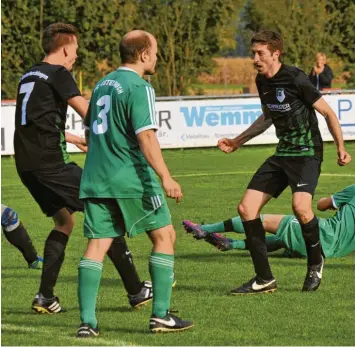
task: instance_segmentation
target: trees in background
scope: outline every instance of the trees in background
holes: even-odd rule
[[[295,64],[307,70],[313,63],[315,52],[321,51],[340,58],[352,68],[350,64],[355,64],[355,31],[353,27],[355,20],[355,5],[353,0],[273,0],[266,3],[262,0],[181,0],[98,0],[94,1],[76,0],[3,0],[1,4],[2,12],[2,91],[7,98],[15,98],[18,80],[24,71],[43,57],[40,41],[42,31],[48,24],[59,21],[74,24],[80,31],[79,56],[74,68],[75,77],[81,71],[85,88],[91,89],[101,76],[119,65],[118,45],[121,38],[127,31],[134,29],[142,29],[153,33],[157,38],[159,46],[159,57],[156,74],[150,79],[158,95],[182,95],[187,93],[189,87],[202,72],[210,72],[213,65],[212,57],[234,50],[236,42],[236,35],[242,35],[248,42],[253,32],[265,28],[277,30],[285,37],[285,62]],[[240,20],[243,25],[236,26]]]
[[[277,0],[269,1],[265,7],[263,0],[248,0],[244,9],[242,21],[246,30],[244,37],[246,41],[249,41],[253,33],[262,29],[272,29],[281,33],[285,42],[285,51],[284,58],[286,63],[295,64],[307,72],[313,66],[315,54],[319,51],[323,52],[330,56],[339,58],[344,62],[346,67],[355,80],[355,69],[353,64],[355,63],[355,32],[354,28],[355,18],[355,4],[353,0]]]
[[[126,32],[135,28],[149,31],[157,37],[159,48],[159,59],[157,67],[157,73],[151,80],[159,95],[180,95],[186,93],[189,86],[197,77],[200,72],[209,70],[213,64],[211,58],[221,50],[233,48],[235,42],[236,18],[243,0],[152,0],[148,1],[138,0],[133,1],[113,0],[102,1],[68,0],[17,0],[2,0],[3,45],[2,50],[3,90],[7,97],[15,98],[17,82],[23,71],[42,58],[43,54],[40,47],[40,31],[51,23],[60,21],[73,24],[78,28],[80,33],[78,59],[74,67],[74,76],[78,77],[78,71],[82,72],[84,85],[90,89],[102,75],[116,68],[120,62],[118,50],[119,41]]]
[[[24,70],[42,59],[43,55],[40,42],[40,32],[51,23],[58,22],[63,22],[75,25],[79,31],[79,45],[78,58],[73,70],[74,76],[78,77],[78,71],[82,72],[85,87],[91,88],[101,76],[119,65],[118,45],[122,35],[133,28],[136,17],[136,1],[112,0],[103,1],[67,0],[2,0],[2,7],[2,91],[10,98],[14,98],[16,94],[17,83]],[[39,16],[42,10],[43,16]]]
[[[2,14],[1,19],[1,56],[2,84],[1,88],[3,94],[2,98],[14,98],[16,95],[18,82],[24,70],[36,62],[37,58],[41,55],[40,38],[39,28],[36,25],[39,19],[39,7],[32,7],[33,1],[29,0],[23,0],[19,1],[1,1]]]
[[[232,49],[235,45],[236,20],[242,1],[230,0],[217,0],[173,1],[153,0],[149,1],[141,1],[137,7],[138,12],[136,27],[147,30],[156,36],[159,48],[157,74],[153,76],[151,80],[159,95],[185,95],[191,84],[201,72],[210,71],[213,65],[212,57],[223,49]]]

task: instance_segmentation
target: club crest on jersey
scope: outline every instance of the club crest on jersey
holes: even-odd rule
[[[283,102],[285,98],[284,88],[276,88],[276,95],[277,99],[281,104],[282,100]]]

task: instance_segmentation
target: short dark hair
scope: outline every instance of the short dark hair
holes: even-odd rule
[[[283,50],[283,40],[282,36],[278,33],[273,31],[267,30],[263,30],[259,32],[258,32],[253,36],[251,40],[251,44],[257,43],[266,44],[267,44],[267,48],[273,53],[277,50],[280,50],[280,56]]]
[[[148,34],[143,32],[138,36],[127,38],[125,34],[120,42],[119,49],[122,64],[129,63],[136,63],[140,54],[150,49],[152,44],[151,39]]]
[[[72,40],[72,36],[78,37],[78,33],[77,28],[70,24],[61,23],[55,23],[50,25],[44,30],[42,38],[42,47],[45,53],[48,54],[55,52],[59,48],[66,44],[70,43]]]

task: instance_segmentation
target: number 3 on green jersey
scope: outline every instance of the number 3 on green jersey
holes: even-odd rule
[[[108,127],[107,113],[110,111],[111,99],[110,95],[104,95],[97,101],[96,105],[99,106],[104,106],[104,108],[99,112],[98,117],[103,121],[99,124],[97,119],[93,123],[93,132],[97,135],[103,134],[107,131]]]

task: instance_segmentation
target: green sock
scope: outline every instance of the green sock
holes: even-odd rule
[[[233,239],[232,244],[233,249],[237,249],[244,250],[246,249],[245,241],[243,240],[234,240]]]
[[[239,216],[231,219],[226,220],[222,222],[220,222],[213,224],[207,224],[201,225],[202,230],[203,230],[209,233],[213,233],[217,232],[221,233],[226,232],[231,232],[233,231],[237,233],[244,233],[244,230],[241,218]]]
[[[225,228],[224,222],[217,222],[219,223],[209,224],[205,224],[201,225],[201,229],[209,233],[222,233],[226,231]]]
[[[237,233],[245,233],[242,222],[241,218],[239,216],[224,221],[213,224],[207,224],[201,225],[202,230],[203,230],[209,233],[220,232],[220,233],[227,232],[231,232],[233,231]],[[260,215],[261,220],[263,221],[263,217],[264,216]]]
[[[152,314],[160,317],[164,317],[167,313],[170,306],[170,302],[172,287],[174,276],[174,255],[163,254],[161,253],[152,252],[151,256],[149,260],[149,269],[152,281],[153,289],[153,305]]]
[[[79,281],[78,292],[80,312],[80,318],[82,323],[90,324],[93,328],[97,328],[96,309],[96,300],[97,296],[102,273],[103,263],[96,261],[83,257],[80,262],[78,267],[79,273]]]

